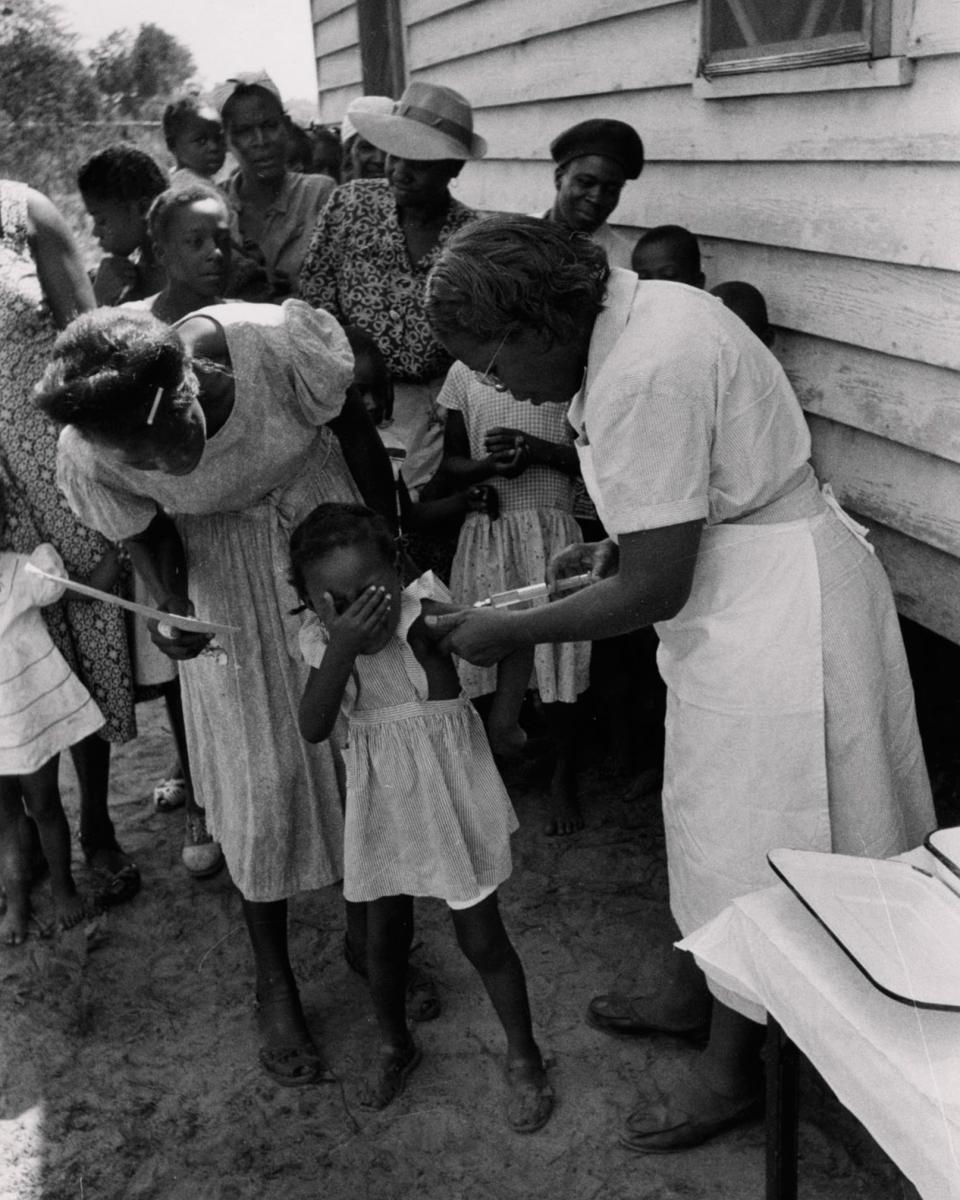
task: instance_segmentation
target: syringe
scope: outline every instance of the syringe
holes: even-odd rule
[[[589,572],[557,580],[552,589],[546,582],[529,585],[493,594],[488,598],[475,602],[474,607],[484,607],[505,608],[548,598],[553,594],[577,590],[594,582],[594,578]]]

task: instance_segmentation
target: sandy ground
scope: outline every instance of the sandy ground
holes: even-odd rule
[[[378,1042],[364,986],[342,962],[342,909],[336,891],[302,897],[292,907],[292,951],[309,1019],[341,1082],[300,1089],[277,1088],[257,1067],[248,953],[237,894],[225,873],[205,883],[189,879],[179,865],[181,815],[153,813],[147,798],[170,753],[161,705],[141,705],[141,737],[115,754],[111,795],[121,843],[136,856],[144,876],[141,895],[88,930],[44,938],[35,930],[22,948],[0,950],[0,1197],[4,1200],[362,1200],[608,1200],[755,1199],[764,1196],[763,1128],[759,1122],[680,1155],[641,1157],[619,1147],[615,1136],[645,1070],[666,1074],[692,1050],[672,1040],[611,1038],[584,1025],[584,1004],[618,977],[654,976],[665,945],[665,864],[657,804],[624,805],[623,788],[599,755],[583,774],[589,828],[569,840],[544,839],[542,794],[536,779],[511,787],[521,820],[514,875],[502,892],[505,915],[527,969],[538,1036],[551,1062],[558,1110],[543,1132],[523,1138],[508,1131],[501,1114],[501,1034],[478,982],[456,950],[444,905],[417,903],[419,956],[441,980],[444,1012],[417,1032],[425,1057],[400,1100],[379,1114],[357,1108],[356,1081]],[[815,1078],[804,1082],[801,1158],[802,1200],[900,1200],[906,1193],[894,1168]],[[50,914],[44,885],[35,897],[41,921]],[[69,786],[65,801],[73,821],[76,797]]]

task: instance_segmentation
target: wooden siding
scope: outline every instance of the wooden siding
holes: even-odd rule
[[[562,128],[589,117],[610,116],[631,122],[644,137],[648,164],[639,181],[626,186],[614,221],[631,238],[654,223],[684,223],[700,237],[708,286],[730,277],[748,280],[764,290],[778,334],[775,348],[810,418],[816,466],[845,502],[873,528],[904,613],[960,643],[960,86],[960,4],[955,0],[919,0],[894,6],[907,17],[894,34],[913,64],[911,84],[703,100],[692,95],[698,54],[699,6],[692,0],[403,0],[408,75],[456,86],[474,103],[477,129],[491,144],[487,160],[469,164],[458,181],[458,197],[481,208],[538,212],[550,204],[553,188],[548,143]],[[313,0],[324,119],[337,119],[360,84],[350,76],[347,9],[339,0]]]

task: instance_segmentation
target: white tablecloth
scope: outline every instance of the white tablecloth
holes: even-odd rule
[[[678,944],[693,953],[706,974],[738,1000],[737,1009],[762,1020],[761,1009],[769,1012],[825,1079],[842,1103],[854,1114],[927,1200],[960,1200],[960,1013],[919,1009],[890,999],[874,987],[784,884],[738,898],[717,917]],[[934,862],[923,849],[903,857],[932,872]],[[960,946],[944,946],[944,953],[960,955]]]

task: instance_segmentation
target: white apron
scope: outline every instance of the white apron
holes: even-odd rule
[[[671,908],[681,932],[690,933],[722,910],[733,898],[773,882],[765,853],[774,847],[832,850],[826,755],[820,581],[812,530],[829,517],[827,504],[863,542],[861,531],[828,495],[821,513],[773,524],[735,524],[706,527],[702,534],[690,597],[675,618],[655,625],[659,637],[658,666],[668,688],[663,798]],[[577,445],[584,481],[603,519],[603,510],[588,442]]]

